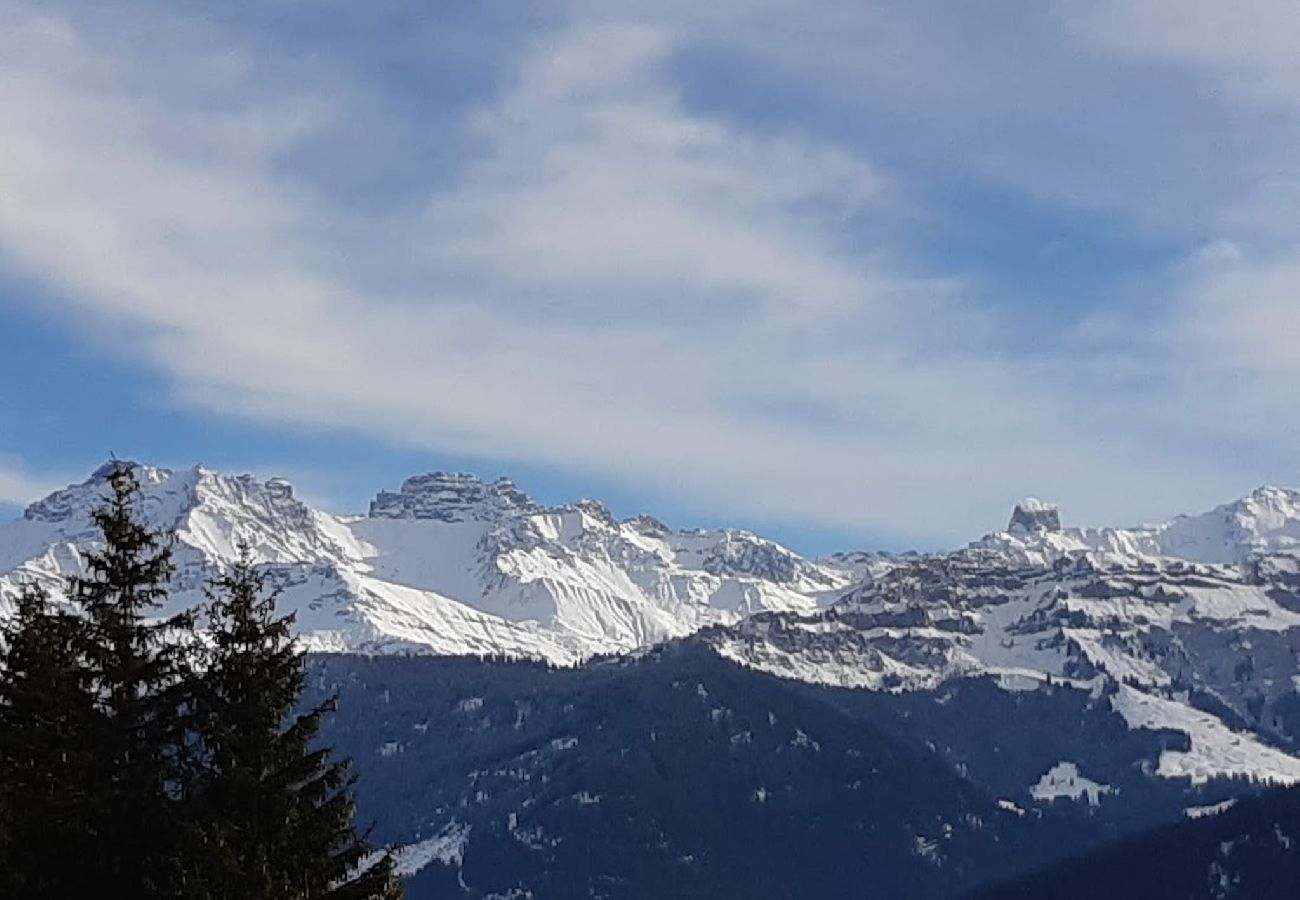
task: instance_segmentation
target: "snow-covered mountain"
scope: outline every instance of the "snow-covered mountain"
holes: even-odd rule
[[[306,645],[319,650],[515,656],[568,664],[700,632],[718,652],[745,665],[805,681],[886,690],[931,689],[951,678],[986,673],[1027,685],[1051,679],[1082,684],[1100,678],[1162,698],[1199,691],[1258,729],[1291,734],[1277,719],[1294,703],[1300,650],[1300,492],[1268,487],[1204,514],[1139,528],[1063,529],[1057,508],[1033,499],[1015,506],[1008,528],[951,553],[894,555],[862,552],[809,560],[744,530],[672,530],[648,515],[620,521],[595,500],[551,508],[537,504],[509,479],[487,482],[469,475],[437,473],[409,478],[398,491],[378,493],[366,515],[339,517],[304,505],[285,480],[223,475],[203,468],[175,471],[141,465],[142,512],[151,524],[176,533],[176,607],[199,603],[205,582],[246,544],[281,589]],[[22,581],[37,581],[58,596],[67,575],[81,571],[83,549],[96,538],[89,514],[105,495],[107,465],[87,479],[32,504],[18,520],[0,526],[0,603],[8,603]],[[1159,705],[1135,699],[1133,718],[1156,716]]]
[[[954,674],[983,670],[1083,678],[1095,671],[1146,684],[1169,684],[1172,658],[1121,648],[1121,643],[1211,621],[1215,635],[1259,630],[1286,644],[1300,617],[1286,593],[1300,570],[1300,492],[1268,487],[1204,514],[1139,528],[1063,529],[1057,508],[1032,498],[1015,507],[1008,527],[949,554],[841,553],[811,561],[745,530],[672,530],[648,515],[620,521],[595,500],[554,508],[541,507],[510,480],[484,481],[471,475],[436,473],[408,478],[398,491],[380,491],[366,515],[336,516],[304,505],[286,480],[224,475],[199,467],[178,472],[139,464],[143,512],[150,524],[177,534],[174,606],[198,603],[206,580],[246,545],[282,590],[305,642],[314,649],[520,656],[570,664],[597,654],[623,652],[709,628],[719,650],[751,664],[801,678],[879,688],[935,684]],[[22,581],[37,581],[58,597],[67,575],[82,571],[82,549],[97,538],[89,514],[106,493],[107,464],[86,480],[33,503],[19,520],[0,525],[0,606],[8,604]],[[816,634],[807,647],[790,636]],[[840,641],[834,653],[813,650]]]
[[[508,479],[486,482],[468,475],[438,473],[409,478],[397,492],[380,492],[365,516],[338,517],[306,506],[284,480],[224,475],[201,468],[174,471],[141,465],[142,513],[153,526],[175,532],[177,572],[172,602],[177,608],[200,602],[205,581],[247,545],[283,592],[283,605],[295,611],[301,639],[312,649],[375,652],[402,651],[531,657],[569,665],[596,654],[626,651],[766,610],[812,610],[850,585],[855,564],[813,563],[774,543],[741,530],[673,531],[647,515],[620,522],[595,500],[550,509],[536,504]],[[82,550],[97,538],[89,515],[105,494],[108,465],[85,480],[31,505],[20,519],[0,526],[0,602],[8,606],[22,581],[36,581],[58,596],[68,575],[82,571]]]
[[[895,692],[934,691],[959,678],[994,676],[1007,690],[1032,690],[1059,685],[1092,691],[1135,729],[1182,733],[1188,746],[1162,754],[1156,774],[1199,781],[1236,775],[1290,784],[1300,778],[1300,634],[1300,493],[1263,487],[1247,497],[1203,514],[1143,528],[1063,529],[1056,508],[1031,500],[1015,508],[1009,527],[953,552],[891,561],[885,570],[848,590],[838,602],[818,611],[757,614],[734,626],[710,630],[704,637],[720,654],[751,667],[806,682]]]
[[[832,709],[849,733],[865,722],[977,787],[1007,821],[1063,815],[1097,839],[1222,805],[1265,784],[1300,784],[1300,492],[1268,487],[1203,514],[1136,528],[1069,529],[1055,506],[1033,499],[1016,505],[1007,528],[941,554],[846,552],[811,561],[744,530],[674,531],[647,515],[620,521],[595,500],[545,508],[510,481],[441,473],[417,476],[375,497],[366,515],[336,516],[303,504],[287,481],[141,466],[142,512],[153,525],[176,533],[174,607],[200,603],[205,582],[247,545],[281,591],[305,645],[318,650],[528,658],[571,667],[604,653],[624,656],[571,672],[575,698],[601,686],[589,720],[573,721],[567,686],[527,741],[520,730],[536,711],[535,670],[523,665],[447,661],[448,671],[470,672],[481,686],[445,685],[442,707],[428,709],[424,693],[375,712],[357,702],[339,726],[381,790],[371,802],[388,818],[399,805],[411,820],[392,836],[402,842],[455,836],[462,851],[471,818],[470,855],[503,820],[499,850],[518,843],[516,795],[468,780],[428,808],[402,805],[415,775],[382,776],[420,742],[435,720],[443,732],[458,722],[516,761],[501,764],[460,757],[459,744],[440,750],[475,779],[500,770],[502,781],[560,778],[571,741],[610,742],[607,760],[621,759],[673,717],[699,714],[696,754],[729,771],[736,754],[787,719],[799,724],[781,746],[802,753],[830,739],[799,699]],[[42,583],[57,597],[96,537],[89,515],[105,494],[107,469],[31,505],[20,519],[0,526],[0,615],[25,580]],[[926,861],[949,845],[950,809],[929,825],[909,823],[907,838]],[[388,679],[408,676],[404,659],[375,659],[373,695],[388,704]],[[848,750],[826,777],[848,780],[818,797],[864,788]],[[620,732],[608,733],[609,712],[652,696],[661,705],[631,715]],[[748,697],[773,703],[788,690],[789,713],[733,712]],[[744,787],[743,809],[768,802],[774,775]],[[719,705],[712,694],[718,680],[735,681],[735,703]],[[463,854],[427,867],[458,879]],[[555,807],[588,810],[580,784]],[[660,764],[648,750],[640,772],[656,786]],[[562,821],[584,835],[585,817],[565,812]],[[658,790],[648,787],[626,804],[639,809]],[[497,697],[499,710],[482,714],[483,696]]]
[[[1198,515],[1182,515],[1161,524],[1133,528],[1062,528],[1058,508],[1032,497],[1015,506],[1008,530],[990,535],[973,545],[1024,563],[1044,564],[1074,554],[1085,554],[1099,562],[1121,565],[1161,559],[1207,564],[1238,565],[1266,555],[1300,555],[1300,492],[1264,486],[1243,498]]]

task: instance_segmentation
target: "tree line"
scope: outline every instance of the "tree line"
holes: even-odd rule
[[[102,546],[86,554],[83,574],[68,581],[69,604],[54,604],[35,586],[23,587],[14,617],[4,626],[0,658],[0,896],[8,898],[88,898],[99,895],[202,900],[395,900],[403,895],[391,852],[375,850],[356,826],[351,765],[315,744],[319,728],[333,703],[298,710],[306,676],[305,660],[290,636],[291,617],[276,614],[275,599],[246,549],[237,563],[208,584],[205,608],[159,619],[174,569],[170,536],[148,528],[136,515],[140,487],[131,467],[121,463],[110,473],[108,499],[92,516],[103,537]]]

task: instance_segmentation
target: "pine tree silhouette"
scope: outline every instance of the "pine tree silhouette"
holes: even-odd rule
[[[245,547],[237,564],[210,586],[211,648],[198,702],[200,737],[207,773],[197,795],[205,871],[191,896],[205,900],[314,900],[318,897],[381,900],[402,896],[390,854],[373,852],[354,826],[353,777],[348,763],[332,760],[328,749],[314,746],[323,717],[332,709],[329,703],[295,715],[306,677],[303,653],[295,647],[290,632],[292,617],[275,615],[276,592],[269,591]]]
[[[93,740],[97,763],[89,801],[102,824],[92,858],[85,861],[109,887],[131,897],[175,897],[184,873],[178,843],[181,832],[188,705],[186,694],[195,677],[188,666],[193,644],[193,615],[186,613],[159,622],[151,618],[165,600],[173,568],[170,539],[146,527],[136,516],[139,486],[133,465],[118,461],[109,474],[110,497],[91,517],[104,537],[104,548],[86,555],[86,575],[71,580],[71,593],[85,615],[86,657],[99,714]]]
[[[45,593],[29,585],[18,598],[16,615],[5,627],[0,689],[0,896],[34,898],[89,896],[96,887],[92,872],[80,865],[68,865],[68,860],[91,858],[103,822],[92,816],[90,798],[97,761],[93,737],[99,729],[89,673],[84,664],[85,622],[68,611],[50,611]]]

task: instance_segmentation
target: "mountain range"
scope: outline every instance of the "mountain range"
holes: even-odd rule
[[[708,625],[733,623],[758,610],[813,610],[850,584],[868,562],[812,562],[743,530],[672,531],[648,515],[620,522],[596,501],[543,509],[507,479],[485,482],[468,475],[438,473],[410,478],[395,492],[379,492],[365,516],[335,516],[303,504],[285,480],[222,475],[199,467],[181,472],[139,465],[143,513],[150,523],[177,535],[174,601],[178,607],[198,602],[205,580],[246,545],[284,593],[282,602],[296,613],[301,638],[311,650],[496,655],[574,664],[598,654],[623,652],[692,633]],[[81,569],[80,547],[94,537],[90,514],[102,495],[107,465],[86,480],[30,505],[19,520],[0,526],[0,603],[11,601],[20,580],[38,581],[58,595],[64,577]]]
[[[1209,828],[1235,804],[1269,804],[1267,789],[1300,783],[1300,492],[1268,486],[1208,512],[1139,528],[1067,528],[1055,506],[1032,499],[1015,505],[1007,527],[949,552],[926,553],[843,552],[812,560],[743,529],[673,530],[647,515],[619,521],[598,501],[542,507],[511,481],[443,473],[416,476],[374,498],[366,515],[338,516],[308,506],[284,480],[137,465],[145,518],[177,535],[173,607],[199,603],[205,582],[246,547],[278,588],[313,659],[313,691],[342,698],[329,738],[359,762],[363,804],[384,840],[402,846],[414,896],[655,896],[656,884],[672,883],[674,896],[712,896],[732,888],[753,895],[944,897],[1005,881],[1158,827]],[[0,609],[26,580],[44,584],[58,601],[65,577],[80,572],[107,466],[0,525]],[[767,872],[744,869],[783,851],[788,855]]]

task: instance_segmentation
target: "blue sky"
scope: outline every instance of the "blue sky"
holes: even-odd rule
[[[1201,509],[1266,483],[1299,483],[1300,155],[1300,12],[1292,3],[1120,0],[971,4],[761,0],[423,4],[280,0],[257,4],[0,2],[0,355],[0,513],[87,472],[110,452],[161,463],[286,475],[312,500],[343,512],[412,473],[440,468],[509,475],[546,502],[598,495],[621,514],[650,511],[675,524],[747,524],[803,550],[950,545],[998,526],[1022,494],[1056,499],[1071,523],[1133,522]]]

